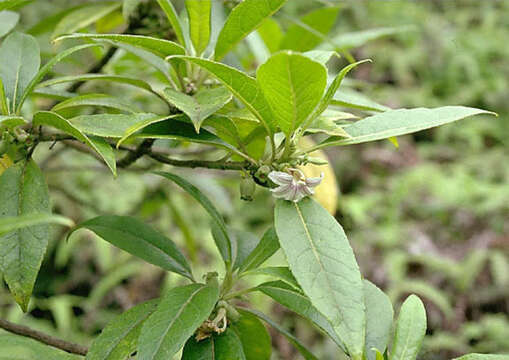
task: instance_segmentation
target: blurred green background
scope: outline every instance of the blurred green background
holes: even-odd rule
[[[382,27],[412,26],[392,35],[378,38],[349,52],[356,59],[370,58],[374,62],[361,67],[349,76],[348,86],[361,91],[377,102],[394,108],[405,107],[460,105],[484,108],[498,113],[499,117],[476,117],[443,127],[400,138],[398,150],[388,141],[327,151],[339,185],[337,218],[343,225],[356,252],[363,274],[389,294],[398,310],[400,300],[415,292],[425,301],[428,315],[428,332],[420,359],[446,359],[469,352],[509,353],[509,37],[509,2],[504,0],[348,1],[291,0],[275,18],[286,29],[295,19],[324,4],[341,5],[337,23],[329,36]],[[179,280],[121,252],[89,233],[81,232],[66,242],[64,233],[55,227],[55,235],[37,282],[30,313],[25,316],[13,302],[5,287],[0,288],[0,317],[25,324],[76,342],[88,343],[115,315],[141,301],[158,296],[162,288]],[[150,162],[139,161],[133,171],[121,172],[117,179],[112,179],[107,170],[88,157],[57,145],[38,152],[35,157],[47,175],[55,210],[78,222],[99,214],[135,215],[156,226],[184,248],[200,274],[220,266],[209,231],[207,216],[188,195],[149,174]],[[238,175],[204,170],[180,171],[213,199],[233,227],[260,235],[271,224],[271,197],[260,188],[253,203],[239,200]],[[336,347],[304,321],[260,295],[252,295],[252,302],[271,313],[314,350],[320,359],[338,359]],[[22,9],[20,29],[29,29],[40,20],[81,1],[40,1],[31,3]],[[104,71],[142,76],[150,71],[132,56],[119,54]],[[89,84],[83,90],[124,91],[127,98],[146,110],[157,109],[161,104],[148,103],[142,94],[105,84]],[[60,74],[80,73],[101,54],[91,54],[74,58],[57,69]],[[282,336],[272,332],[275,349],[274,359],[297,359],[298,355]],[[146,23],[148,33],[164,36],[170,31],[161,14],[151,9]],[[37,33],[46,59],[56,50],[49,41],[51,25]],[[171,141],[158,144],[175,153],[198,156],[202,150],[191,145],[177,148]],[[257,59],[246,45],[241,45],[238,54],[244,67],[255,66]],[[335,72],[347,63],[343,59],[333,64],[331,71]],[[285,262],[279,253],[271,262],[278,265]],[[46,105],[39,101],[33,107]]]

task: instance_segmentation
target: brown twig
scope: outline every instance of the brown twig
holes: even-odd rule
[[[31,338],[36,340],[47,345],[57,348],[69,353],[81,355],[85,356],[88,352],[88,348],[82,345],[69,342],[43,333],[22,325],[15,324],[6,320],[0,319],[0,328],[12,333],[23,336]]]

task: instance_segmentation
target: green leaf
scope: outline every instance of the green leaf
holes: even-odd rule
[[[2,255],[0,259],[0,269],[16,301],[21,307],[23,311],[27,311],[32,290],[48,244],[49,236],[49,224],[39,223],[41,224],[20,228],[0,236],[0,251]],[[43,174],[33,160],[19,162],[5,170],[0,177],[0,218],[7,218],[7,222],[18,216],[29,216],[33,214],[51,214],[48,190]]]
[[[248,256],[242,264],[239,271],[241,273],[257,268],[273,255],[276,251],[280,248],[279,243],[275,229],[271,226],[264,234],[260,241],[254,249]]]
[[[222,335],[215,335],[210,338],[197,342],[194,337],[189,338],[184,347],[184,348],[181,360],[218,360],[222,359],[233,360],[247,360],[244,354],[241,342],[238,335],[232,329],[227,329]]]
[[[191,57],[174,57],[186,60],[199,66],[211,73],[215,77],[224,85],[259,119],[266,129],[268,134],[271,134],[275,128],[272,112],[256,80],[244,73],[236,69],[223,64],[203,59]]]
[[[372,283],[364,279],[364,294],[366,306],[366,337],[365,352],[367,360],[376,360],[376,352],[371,349],[375,348],[383,354],[387,348],[392,326],[394,313],[391,302],[387,295]]]
[[[201,55],[207,47],[210,39],[210,35],[211,21],[210,17],[211,13],[211,0],[186,0],[185,3],[189,19],[189,27],[190,37],[197,55]]]
[[[473,354],[468,354],[452,360],[506,360],[508,359],[508,355],[500,354],[501,355],[491,354],[485,354],[471,353]]]
[[[97,106],[109,108],[130,113],[139,113],[140,110],[132,106],[132,102],[118,98],[110,95],[104,94],[86,94],[84,95],[77,96],[59,103],[51,109],[54,111],[58,111],[71,108],[85,106]]]
[[[23,96],[17,107],[16,111],[20,111],[21,107],[26,99],[35,88],[36,86],[53,67],[55,65],[62,60],[67,57],[78,51],[96,46],[92,44],[82,45],[73,47],[59,53],[44,65],[36,74],[28,85],[26,89],[23,94]]]
[[[100,74],[83,74],[79,75],[67,76],[62,77],[58,77],[42,82],[37,85],[37,88],[47,87],[64,83],[80,81],[92,81],[99,80],[116,82],[130,85],[149,91],[153,90],[149,84],[141,80],[134,78],[123,76],[118,75]]]
[[[77,355],[68,354],[68,353],[41,343],[35,340],[22,336],[4,333],[0,334],[0,347],[3,351],[0,355],[0,360],[31,360],[35,359],[42,360],[81,360],[84,358]]]
[[[269,1],[249,0],[244,0],[232,10],[221,31],[218,38],[215,49],[215,59],[220,60],[237,44],[250,33],[258,28],[263,22],[263,21],[271,16],[276,12],[285,4],[286,0],[273,0]]]
[[[60,41],[70,39],[79,39],[99,41],[105,41],[117,45],[125,44],[148,51],[160,57],[165,58],[168,56],[177,55],[185,55],[185,49],[180,45],[171,41],[148,36],[136,35],[112,34],[74,34],[62,36],[54,41]]]
[[[426,312],[422,302],[416,295],[410,295],[405,301],[401,307],[398,318],[395,331],[394,340],[389,359],[392,360],[414,360],[416,359],[424,337],[426,332]]]
[[[358,92],[351,89],[342,89],[336,93],[330,103],[333,105],[344,107],[368,111],[373,111],[382,112],[386,111],[391,110],[390,108],[380,104],[370,99],[361,93]]]
[[[384,139],[395,136],[399,136],[412,133],[442,125],[476,115],[483,114],[495,114],[488,111],[473,108],[458,106],[448,106],[432,109],[423,108],[409,109],[402,109],[389,111],[365,118],[343,128],[351,137],[346,139],[328,138],[321,145],[331,146],[356,144]]]
[[[0,0],[0,11],[10,9],[17,7],[23,6],[30,2],[32,0]]]
[[[90,230],[106,241],[150,263],[158,266],[168,271],[174,272],[193,280],[190,267],[185,258],[176,246],[173,241],[156,231],[151,227],[135,218],[126,216],[114,216],[104,215],[88,220],[78,225],[73,231],[83,228]]]
[[[230,92],[224,87],[219,87],[217,88],[200,90],[199,92],[192,96],[186,94],[171,88],[165,88],[162,94],[167,101],[188,115],[195,127],[197,133],[199,133],[200,128],[204,120],[226,105],[231,100],[232,96]]]
[[[340,8],[338,7],[322,7],[309,13],[303,17],[297,22],[289,27],[281,43],[281,49],[287,49],[302,52],[311,50],[322,43],[326,35],[330,32],[336,21]]]
[[[172,0],[157,0],[159,4],[165,13],[176,35],[177,41],[183,46],[187,45],[184,37],[181,23],[177,13],[172,3]]]
[[[289,285],[295,290],[300,292],[302,291],[300,287],[295,278],[288,267],[283,267],[269,267],[257,268],[245,273],[244,276],[257,275],[262,275],[271,277],[280,280]]]
[[[156,172],[156,174],[162,176],[175,183],[199,202],[202,207],[206,210],[211,217],[216,228],[220,236],[215,237],[216,243],[223,259],[229,266],[233,265],[231,242],[224,220],[217,209],[213,204],[198,188],[179,176],[168,172]],[[222,239],[221,243],[216,239]]]
[[[287,52],[283,52],[272,56],[267,62],[259,67],[257,71],[257,81],[273,112],[276,122],[284,133],[289,136],[303,123],[312,112],[319,102],[323,95],[327,80],[327,72],[324,66],[300,54],[294,54]]]
[[[280,200],[276,202],[275,217],[275,226],[281,247],[285,253],[293,274],[312,303],[331,323],[337,334],[345,345],[352,359],[361,359],[364,351],[365,333],[365,312],[363,286],[359,269],[355,257],[341,226],[326,210],[313,200],[308,197],[297,203]]]
[[[404,32],[413,31],[413,27],[409,26],[402,26],[400,27],[391,27],[377,28],[341,34],[333,38],[330,42],[338,49],[343,50],[347,50],[353,48],[359,47],[371,41],[384,37]]]
[[[0,115],[0,129],[4,128],[5,127],[10,128],[10,129],[15,127],[18,126],[26,124],[26,120],[22,117],[18,116],[4,116]]]
[[[58,224],[70,227],[74,226],[74,223],[71,219],[57,215],[41,213],[32,213],[34,214],[16,216],[8,217],[0,217],[0,236],[7,234],[15,230],[42,224]]]
[[[134,14],[138,7],[142,2],[142,0],[123,0],[122,5],[122,15],[125,21],[129,22],[131,16]]]
[[[254,314],[238,309],[241,316],[239,320],[231,324],[231,328],[236,334],[240,340],[245,358],[247,360],[270,360],[272,351],[271,338],[266,328]],[[219,356],[218,359],[222,359]]]
[[[115,176],[116,176],[116,166],[115,155],[110,145],[102,139],[96,138],[91,138],[85,135],[81,130],[76,127],[68,120],[53,112],[42,111],[37,113],[34,115],[33,122],[34,126],[43,125],[50,126],[60,130],[67,134],[68,134],[85,143],[97,152],[105,162]]]
[[[2,37],[10,32],[17,24],[19,20],[19,14],[15,12],[9,11],[0,11],[0,37]]]
[[[262,283],[257,289],[292,311],[309,320],[325,333],[341,348],[346,351],[345,347],[341,340],[338,337],[329,321],[312,305],[310,300],[304,295],[281,281]]]
[[[104,328],[99,336],[95,339],[86,356],[86,360],[123,360],[129,357],[132,353],[136,351],[138,344],[138,340],[144,321],[156,310],[159,300],[155,299],[135,306],[117,317]]]
[[[301,54],[316,62],[318,62],[323,65],[326,66],[327,64],[333,57],[340,58],[340,56],[336,51],[320,50],[311,50],[313,51],[308,51]]]
[[[195,331],[210,315],[219,297],[219,290],[217,286],[197,284],[194,284],[185,286],[174,288],[167,292],[161,300],[157,310],[148,318],[143,326],[139,340],[139,352],[137,356],[138,360],[166,360],[179,351],[186,341]]]
[[[315,118],[324,112],[327,108],[331,102],[334,96],[337,92],[342,82],[345,77],[352,69],[361,64],[367,62],[371,62],[371,60],[363,60],[348,65],[343,68],[337,75],[331,84],[328,88],[324,96],[321,100],[314,113],[313,118]]]
[[[121,2],[103,1],[101,2],[89,3],[85,6],[79,7],[62,18],[56,26],[52,35],[53,39],[64,34],[69,34],[85,28],[121,7]]]
[[[175,115],[161,117],[157,116],[153,117],[149,117],[145,120],[138,122],[126,129],[122,137],[118,140],[117,144],[117,148],[126,140],[141,130],[153,124],[175,118],[181,117],[180,113]]]
[[[0,77],[2,80],[6,97],[10,104],[10,112],[14,113],[21,102],[22,97],[31,81],[38,72],[40,65],[40,52],[38,43],[32,36],[23,34],[19,32],[13,32],[5,39],[0,47]]]
[[[312,354],[310,350],[304,345],[294,336],[266,315],[256,310],[251,309],[243,308],[244,311],[252,314],[267,323],[287,338],[287,339],[299,352],[306,360],[319,360],[316,356]]]
[[[350,135],[344,130],[342,126],[337,125],[335,121],[332,118],[323,116],[317,116],[306,128],[306,133],[322,133],[326,134],[330,136],[341,137],[350,137]]]
[[[235,229],[230,229],[230,239],[235,243],[232,247],[233,256],[234,261],[233,264],[233,269],[237,269],[244,263],[246,259],[249,255],[259,243],[260,239],[252,233]]]
[[[270,53],[273,53],[279,50],[280,46],[283,36],[281,28],[278,22],[271,18],[266,18],[258,29],[257,31],[260,36],[265,44]]]

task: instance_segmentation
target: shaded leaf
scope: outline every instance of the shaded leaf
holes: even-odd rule
[[[239,312],[241,316],[239,320],[231,324],[232,331],[236,333],[241,342],[244,355],[246,360],[270,360],[272,351],[271,338],[266,328],[256,316],[246,311],[239,309]],[[222,359],[219,356],[218,359]]]
[[[49,241],[49,225],[42,222],[40,224],[22,228],[0,235],[0,269],[16,301],[26,313],[34,284]],[[43,174],[33,160],[17,162],[3,172],[0,178],[0,219],[9,222],[13,217],[46,214],[51,214],[48,190]]]
[[[204,285],[200,284],[193,284],[174,288],[167,292],[162,298],[157,309],[144,323],[139,340],[139,352],[137,356],[138,360],[166,360],[179,351],[186,341],[195,331],[210,315],[219,297],[219,290],[217,286]]]
[[[366,306],[366,336],[365,353],[368,360],[376,360],[376,352],[371,349],[375,348],[383,354],[387,348],[391,332],[394,313],[391,302],[387,295],[372,283],[364,279],[364,294]]]
[[[40,52],[38,43],[32,36],[23,34],[19,32],[13,32],[3,41],[0,47],[0,77],[2,80],[6,98],[8,99],[10,106],[10,112],[14,113],[18,107],[27,88],[31,81],[38,72],[40,65]]]
[[[239,273],[248,271],[257,268],[273,255],[276,251],[280,248],[279,243],[275,230],[272,226],[264,234],[260,241],[250,254],[249,254],[240,267]]]
[[[19,14],[15,12],[9,11],[0,11],[0,37],[2,37],[10,32],[17,24],[19,20]]]
[[[44,125],[56,128],[72,136],[88,145],[100,155],[115,176],[116,176],[116,166],[115,155],[110,145],[102,139],[96,138],[91,138],[87,136],[78,128],[68,120],[53,112],[42,111],[35,113],[33,121],[34,126]]]
[[[198,132],[204,120],[227,104],[231,100],[232,96],[230,92],[224,87],[219,87],[217,88],[200,90],[199,92],[192,96],[186,94],[171,88],[165,88],[162,94],[167,101],[188,115],[194,125],[197,133]]]
[[[11,129],[17,126],[23,125],[26,124],[26,120],[22,117],[18,116],[4,116],[0,115],[0,129],[7,128]]]
[[[185,258],[176,246],[173,241],[156,231],[151,227],[135,218],[126,216],[116,216],[104,215],[86,221],[78,225],[72,232],[84,228],[92,231],[106,241],[150,263],[158,266],[168,271],[172,271],[188,278],[193,279],[190,267]]]
[[[155,299],[135,306],[118,316],[104,328],[99,336],[95,339],[86,356],[86,360],[124,360],[137,350],[138,340],[144,321],[156,310],[159,300]]]
[[[361,93],[350,89],[342,89],[335,93],[330,103],[332,105],[361,110],[382,112],[392,110],[388,107],[380,104],[370,99]]]
[[[246,360],[239,336],[232,329],[227,329],[222,335],[214,335],[213,337],[197,342],[194,337],[189,338],[184,347],[181,360],[217,360],[221,359],[236,360]]]
[[[223,27],[218,38],[215,49],[215,59],[220,60],[238,43],[251,32],[261,25],[263,21],[271,16],[283,6],[286,0],[273,0],[269,1],[249,0],[244,0],[232,10]]]
[[[0,217],[0,236],[1,236],[13,231],[24,228],[42,224],[56,224],[63,225],[69,227],[74,226],[74,222],[71,219],[57,215],[42,213],[32,213],[34,214],[16,216],[8,217]]]
[[[140,113],[139,109],[132,106],[132,102],[123,100],[119,98],[110,95],[102,94],[86,94],[78,96],[72,98],[61,102],[52,108],[52,111],[59,111],[65,109],[84,106],[97,106],[109,108],[114,109],[125,112],[132,113]]]
[[[152,90],[149,84],[141,80],[124,76],[117,75],[101,74],[82,74],[80,75],[66,76],[62,77],[58,77],[42,82],[37,85],[37,88],[40,88],[60,84],[69,82],[84,81],[91,81],[98,80],[109,81],[127,84],[141,88],[148,91]]]
[[[300,292],[302,291],[300,287],[295,278],[288,267],[278,266],[280,267],[267,267],[257,268],[245,273],[246,276],[251,275],[262,275],[272,277],[281,281],[291,286],[295,290]]]
[[[175,33],[177,39],[179,43],[184,47],[186,43],[184,37],[181,23],[177,13],[172,3],[172,0],[157,0],[159,4],[165,13]]]

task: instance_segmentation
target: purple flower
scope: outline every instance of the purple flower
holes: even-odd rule
[[[293,168],[289,168],[288,172],[274,171],[270,172],[268,176],[270,180],[279,186],[271,190],[274,197],[284,199],[290,201],[297,202],[307,196],[313,195],[313,189],[320,184],[323,178],[323,173],[317,178],[307,178],[301,170]]]

